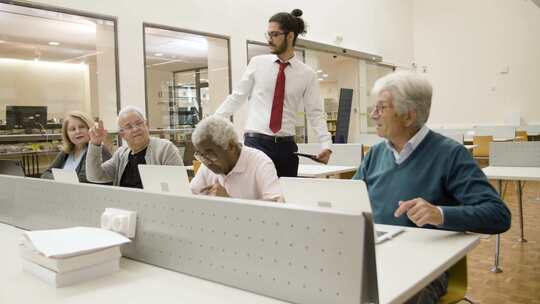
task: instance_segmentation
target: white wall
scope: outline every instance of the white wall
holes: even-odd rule
[[[231,36],[231,48],[232,80],[233,86],[237,82],[246,66],[246,39],[263,41],[268,19],[271,15],[279,11],[290,11],[295,8],[301,8],[309,27],[306,39],[333,44],[336,34],[344,36],[341,46],[382,55],[386,61],[408,66],[413,59],[412,24],[412,0],[358,0],[354,1],[336,0],[331,3],[306,0],[289,1],[281,0],[263,0],[259,1],[245,0],[202,1],[196,0],[115,1],[103,0],[86,1],[74,0],[48,0],[41,3],[72,9],[118,17],[118,30],[121,106],[132,104],[144,109],[144,78],[142,32],[142,22],[148,22],[188,29]],[[245,107],[243,113],[235,114],[235,124],[240,127],[245,120]]]
[[[434,96],[430,124],[505,124],[513,112],[519,111],[523,123],[540,123],[540,9],[528,0],[456,0],[452,1],[432,0],[414,0],[414,41],[415,59],[420,67],[427,66],[427,76],[434,84]]]
[[[48,106],[48,119],[58,118],[59,119],[63,118],[67,112],[74,110],[89,109],[90,99],[89,70],[88,65],[38,61],[40,62],[12,59],[0,59],[0,119],[5,120],[5,105]]]

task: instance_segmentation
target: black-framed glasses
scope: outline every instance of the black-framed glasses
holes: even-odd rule
[[[217,161],[218,159],[217,155],[210,153],[204,154],[198,151],[195,151],[194,153],[194,157],[198,160],[203,163],[213,163]]]
[[[144,126],[145,122],[141,120],[140,120],[138,121],[137,121],[133,124],[127,124],[123,127],[119,129],[119,132],[122,133],[128,133],[132,132],[135,128],[140,129]]]
[[[290,32],[282,32],[275,31],[271,32],[266,32],[265,34],[265,38],[268,40],[273,39],[281,35],[286,35]]]
[[[377,105],[373,108],[372,112],[377,113],[377,115],[381,115],[383,114],[385,109],[388,108],[392,108],[392,106],[388,105],[379,105],[381,104]]]

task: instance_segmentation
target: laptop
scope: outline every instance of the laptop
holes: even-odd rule
[[[0,160],[0,174],[18,176],[25,176],[24,169],[21,161],[19,160]]]
[[[188,195],[192,194],[189,185],[189,181],[187,172],[184,166],[147,165],[138,165],[139,172],[143,186],[143,190],[156,193],[169,193],[183,195]]]
[[[312,207],[332,208],[332,209],[354,213],[372,213],[371,205],[365,181],[359,180],[327,179],[280,177],[280,182],[281,188],[285,202],[291,204]],[[377,244],[390,239],[404,231],[404,229],[398,226],[386,226],[384,227],[376,227],[376,234],[375,239]]]
[[[77,174],[75,170],[69,170],[54,168],[52,168],[52,170],[53,176],[55,181],[59,182],[68,183],[72,183],[76,184],[80,182]]]

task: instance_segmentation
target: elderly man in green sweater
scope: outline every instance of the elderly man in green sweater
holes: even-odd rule
[[[430,130],[425,124],[429,116],[433,88],[425,78],[415,73],[407,72],[395,72],[377,80],[373,89],[373,95],[378,97],[377,103],[370,116],[376,123],[377,134],[387,140],[372,147],[352,179],[360,179],[366,181],[376,223],[434,228],[458,231],[468,231],[491,234],[502,233],[510,228],[511,217],[510,212],[469,153],[462,144]],[[449,275],[445,273],[407,303],[437,303],[440,297],[446,293]]]

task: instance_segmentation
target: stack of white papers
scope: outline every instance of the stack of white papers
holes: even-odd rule
[[[23,261],[23,269],[55,287],[62,287],[85,281],[116,272],[119,268],[119,263],[121,255],[120,246],[131,241],[129,239],[115,232],[98,228],[86,227],[75,227],[65,229],[30,231],[24,233],[24,238],[20,245],[20,250]]]

